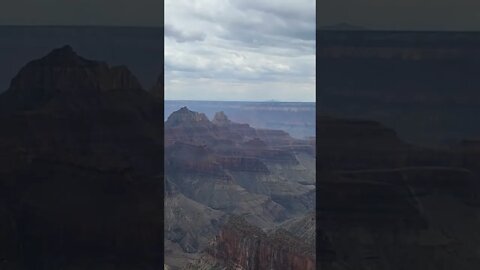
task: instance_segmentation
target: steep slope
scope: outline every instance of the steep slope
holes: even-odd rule
[[[278,227],[290,233],[294,236],[298,238],[302,241],[308,244],[312,247],[312,250],[315,250],[316,231],[316,216],[315,212],[312,212],[302,216],[288,220],[287,220]]]
[[[153,96],[162,100],[163,100],[164,95],[163,90],[164,92],[164,82],[163,69],[162,71],[162,75],[159,76],[155,84],[152,88],[150,92],[151,92]]]
[[[399,139],[395,131],[386,127],[378,122],[361,120],[332,118],[320,114],[317,118],[317,142],[319,166],[322,170],[358,169],[369,168],[367,169],[382,168],[395,168],[401,166],[405,162],[410,146]]]
[[[221,211],[215,210],[192,200],[179,193],[167,179],[167,184],[166,193],[164,199],[164,207],[165,211],[164,216],[166,225],[164,229],[165,233],[165,263],[173,267],[178,267],[182,266],[184,261],[190,260],[194,259],[199,248],[207,245],[211,238],[215,236],[224,219],[224,215]]]
[[[401,142],[392,131],[377,123],[319,117],[317,124],[319,131],[318,141],[319,161],[323,171],[318,172],[317,189],[318,202],[317,209],[319,217],[317,227],[323,243],[319,248],[319,261],[321,269],[465,269],[476,269],[480,262],[475,254],[479,247],[480,239],[475,228],[480,225],[478,220],[479,208],[478,200],[480,192],[478,181],[478,167],[475,162],[474,147],[460,147],[449,150],[435,150],[413,146]]]
[[[279,229],[267,234],[258,228],[247,223],[242,217],[232,216],[216,238],[206,250],[202,257],[186,266],[184,269],[223,269],[227,270],[240,269],[250,270],[257,269],[296,270],[311,270],[315,269],[314,250],[305,243],[287,231]]]
[[[312,209],[315,202],[314,172],[311,166],[315,158],[311,151],[306,151],[302,147],[312,147],[307,142],[293,139],[287,133],[277,132],[279,135],[267,141],[262,140],[270,131],[257,130],[246,124],[231,122],[223,112],[218,112],[211,122],[204,114],[192,111],[184,106],[170,115],[165,123],[165,171],[167,179],[177,191],[190,200],[221,213],[225,216],[230,214],[243,215],[247,221],[261,228],[268,228],[290,217],[296,216]],[[196,231],[192,228],[187,231],[196,238],[212,239],[212,235]],[[207,243],[198,241],[198,246],[195,250],[198,254],[207,247]],[[223,226],[219,223],[214,235],[216,235]],[[192,258],[191,254],[183,256]],[[297,173],[297,177],[289,177]],[[185,253],[191,252],[184,248]],[[297,155],[303,156],[297,160]],[[173,245],[167,245],[173,249]]]

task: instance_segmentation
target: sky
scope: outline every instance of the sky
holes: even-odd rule
[[[347,23],[371,29],[386,30],[427,30],[450,31],[460,30],[461,31],[480,31],[480,1],[476,0],[318,0],[318,19],[319,25],[323,26],[332,25],[340,23]]]
[[[196,100],[277,101],[315,101],[315,0],[275,0],[165,0],[165,98],[172,100]]]
[[[315,0],[309,0],[113,0],[0,0],[0,25],[100,25],[165,27],[165,89],[166,99],[314,101],[315,97]],[[480,30],[480,0],[319,0],[317,20],[319,26],[347,23],[371,29],[398,30]],[[165,4],[165,26],[162,9]]]
[[[0,25],[91,25],[114,26],[136,26],[159,27],[163,26],[163,1],[159,0],[0,0]]]

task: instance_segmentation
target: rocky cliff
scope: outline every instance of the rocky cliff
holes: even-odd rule
[[[165,171],[168,181],[185,197],[206,207],[222,213],[223,218],[229,215],[244,215],[246,220],[261,232],[261,228],[269,228],[289,218],[294,217],[312,209],[314,204],[314,172],[311,165],[315,158],[308,142],[294,139],[283,131],[257,130],[246,124],[232,122],[223,112],[218,112],[211,121],[203,114],[183,107],[171,114],[165,123],[165,154],[166,164]],[[269,246],[271,240],[268,236],[261,247],[257,247],[262,260],[276,261],[275,256],[285,255],[292,256],[290,260],[300,269],[313,260],[299,255],[292,255],[287,251]],[[192,259],[192,255],[186,255],[192,250],[184,245],[181,240],[172,239],[167,248],[174,250],[174,246],[179,245],[184,252],[165,257],[168,265],[179,265],[178,256],[183,257],[185,263]],[[224,226],[221,218],[215,235],[227,238],[218,242],[227,243],[249,236],[247,232],[240,236],[235,230],[231,234],[230,225]],[[230,264],[235,252],[251,252],[247,249],[241,251],[241,247],[231,246],[225,258],[201,256],[201,260],[207,260],[215,265],[217,261],[223,260]],[[188,229],[184,235],[196,235],[192,239],[203,239],[207,237],[204,233]],[[200,255],[207,246],[204,241],[196,241],[195,254]],[[310,151],[306,152],[290,146],[310,147]],[[245,253],[243,260],[255,260],[253,255]],[[206,264],[201,263],[194,266],[194,269],[202,269]],[[185,214],[184,220],[191,218],[189,214]],[[167,235],[175,233],[167,229]],[[180,227],[188,228],[187,223]],[[272,133],[276,137],[268,137]],[[240,224],[234,228],[241,228]],[[221,234],[220,229],[226,232]]]
[[[206,251],[202,259],[188,265],[185,269],[199,269],[210,267],[229,270],[232,269],[268,269],[311,270],[316,269],[313,249],[309,248],[303,241],[286,231],[280,229],[268,234],[246,222],[243,218],[232,216]]]
[[[214,116],[213,120],[211,121],[215,124],[220,125],[228,125],[232,123],[228,118],[222,110],[221,112],[217,112]]]
[[[101,92],[116,90],[141,90],[142,87],[135,76],[124,66],[111,67],[105,63],[88,60],[77,55],[69,45],[55,50],[42,58],[31,62],[24,66],[15,78],[13,78],[9,88],[2,96],[2,110],[31,110],[38,109],[43,106],[47,106],[53,99],[69,95],[80,96],[88,96],[95,95]]]
[[[104,268],[123,269],[142,268],[160,265],[162,260],[163,226],[163,186],[162,129],[157,120],[163,118],[163,106],[142,89],[135,77],[124,67],[110,67],[104,63],[85,59],[77,55],[70,46],[66,46],[53,51],[45,57],[28,63],[12,81],[10,89],[0,96],[2,107],[0,114],[0,125],[3,131],[0,135],[0,168],[1,204],[0,208],[2,245],[0,249],[2,261],[0,268],[15,269],[95,269]]]
[[[395,168],[403,165],[408,156],[407,153],[411,146],[400,140],[394,130],[388,128],[378,122],[372,121],[341,119],[337,119],[325,116],[320,116],[317,120],[317,140],[318,162],[320,169],[324,170],[339,169],[356,169]]]
[[[327,117],[317,117],[318,135],[317,142],[321,171],[317,172],[317,191],[318,205],[317,233],[320,237],[318,249],[319,253],[318,261],[320,269],[472,269],[478,267],[479,261],[473,251],[478,248],[480,241],[474,228],[479,225],[477,218],[479,191],[476,157],[475,141],[466,142],[448,149],[432,149],[416,146],[402,142],[393,131],[378,123],[354,120],[340,120]]]
[[[164,79],[163,70],[162,73],[158,78],[155,84],[152,88],[150,92],[151,92],[153,96],[162,100],[163,100],[164,94]]]

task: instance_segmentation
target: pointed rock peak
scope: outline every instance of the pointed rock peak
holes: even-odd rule
[[[198,112],[191,111],[187,106],[183,106],[185,107],[182,107],[178,110],[174,112],[169,116],[171,117],[175,117],[181,115],[193,115],[197,113]]]
[[[77,56],[73,49],[70,45],[65,45],[65,46],[55,49],[50,53],[48,54],[51,55],[64,55],[62,56],[68,55],[73,56]]]
[[[165,124],[165,126],[171,127],[186,124],[190,124],[207,123],[211,123],[208,119],[205,114],[196,112],[190,110],[185,106],[174,112],[169,116]]]
[[[85,59],[79,56],[69,44],[64,46],[53,50],[48,54],[44,57],[39,60],[33,62],[43,65],[54,66],[86,66],[99,65],[103,63],[97,62]]]
[[[76,55],[76,54],[73,49],[70,45],[66,45],[62,47],[55,50],[53,50],[61,53],[69,54],[73,54]]]
[[[3,102],[15,104],[10,107],[17,109],[32,109],[39,108],[45,104],[60,93],[65,93],[74,94],[87,92],[92,93],[106,92],[112,90],[140,90],[142,87],[137,79],[125,66],[111,67],[105,63],[85,59],[75,53],[72,47],[68,45],[60,48],[55,49],[42,58],[28,62],[12,80],[9,88],[5,94],[8,94],[8,101]]]
[[[223,111],[220,111],[215,114],[213,121],[213,123],[219,125],[223,125],[231,123],[231,122]]]

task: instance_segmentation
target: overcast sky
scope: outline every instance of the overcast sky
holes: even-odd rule
[[[200,100],[237,100],[260,101],[268,100],[289,101],[315,101],[315,0],[275,0],[165,0],[165,99]]]
[[[0,25],[93,25],[136,26],[148,26],[161,27],[163,24],[163,1],[159,0],[52,0],[0,0]]]
[[[347,23],[361,26],[372,29],[399,30],[459,30],[476,31],[480,30],[480,0],[318,0],[319,10],[318,19],[320,25],[330,25],[340,23]]]
[[[315,0],[165,0],[165,35],[166,99],[258,100],[292,100],[313,101],[315,97],[314,84]],[[320,0],[317,17],[320,26],[341,23],[349,23],[372,29],[407,30],[480,30],[480,0]],[[163,26],[163,0],[6,0],[0,2],[0,25],[86,25]]]

